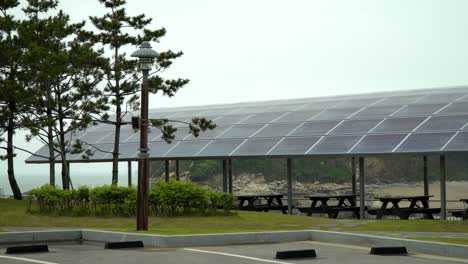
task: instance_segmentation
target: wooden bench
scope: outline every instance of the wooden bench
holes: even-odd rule
[[[437,214],[441,212],[441,208],[390,208],[386,209],[376,208],[370,208],[372,209],[367,209],[367,212],[371,215],[375,215],[379,218],[386,215],[390,215],[397,216],[401,219],[406,220],[413,214],[423,214],[425,215],[424,219],[434,219],[433,214]]]
[[[270,210],[279,210],[283,212],[284,213],[286,213],[288,209],[288,206],[286,205],[269,205],[263,204],[261,205],[256,205],[253,207],[248,207],[241,209],[243,210],[252,211],[267,212]]]
[[[450,212],[452,216],[462,218],[464,220],[468,220],[467,211],[465,210],[455,210]]]
[[[340,206],[330,206],[326,207],[317,207],[313,208],[309,207],[296,207],[301,213],[305,213],[309,215],[314,214],[327,214],[329,218],[331,218],[336,219],[338,216],[340,212],[352,212],[355,217],[359,218],[359,213],[360,209],[359,207],[351,206],[344,207]]]

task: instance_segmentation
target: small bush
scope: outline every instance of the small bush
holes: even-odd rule
[[[136,215],[137,191],[134,187],[129,187],[111,186],[107,185],[91,188],[84,186],[72,191],[59,189],[50,185],[45,185],[39,188],[34,189],[31,193],[37,202],[39,213],[78,216],[98,215],[99,216],[132,216]],[[167,216],[188,215],[209,215],[223,213],[223,214],[230,213],[234,199],[232,194],[212,192],[203,187],[191,182],[170,180],[169,182],[156,182],[149,192],[149,202],[152,215],[163,215]],[[28,211],[32,211],[32,200]]]

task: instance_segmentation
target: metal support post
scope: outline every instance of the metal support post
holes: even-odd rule
[[[176,181],[179,181],[180,179],[180,171],[179,164],[179,160],[177,160],[175,161],[176,177]]]
[[[364,159],[363,157],[359,157],[359,170],[360,196],[360,218],[361,220],[365,219],[365,185],[364,166]]]
[[[132,186],[132,165],[131,161],[128,161],[128,186]]]
[[[352,194],[355,195],[357,194],[357,186],[356,169],[356,164],[355,157],[352,157],[351,160],[352,179]]]
[[[222,160],[222,177],[222,188],[223,192],[227,192],[228,191],[227,172],[227,160]]]
[[[427,157],[428,156],[424,156],[423,159],[423,170],[424,188],[424,195],[428,196],[429,194],[429,189],[428,174]]]
[[[164,162],[165,170],[165,182],[168,182],[170,177],[170,167],[169,160],[165,160]]]
[[[230,158],[228,161],[228,175],[229,189],[229,193],[233,194],[233,183],[232,166],[232,161]]]
[[[441,209],[441,214],[440,219],[442,220],[446,220],[446,213],[447,209],[446,204],[446,170],[445,155],[441,155],[440,158],[440,189]]]
[[[293,159],[289,158],[287,160],[287,183],[288,209],[288,214],[292,214],[292,208],[293,210],[292,202],[292,198],[293,194],[292,191],[292,179],[293,169],[292,160]]]

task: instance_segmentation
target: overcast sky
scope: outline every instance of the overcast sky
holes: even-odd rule
[[[437,1],[425,0],[314,0],[222,0],[174,0],[168,1],[146,0],[128,0],[128,14],[135,15],[142,13],[154,19],[153,28],[164,26],[167,30],[167,36],[153,45],[156,50],[181,50],[186,54],[176,61],[166,76],[190,78],[190,84],[171,99],[154,96],[150,97],[150,107],[165,107],[320,96],[459,85],[468,84],[468,15],[468,0]],[[102,14],[104,10],[96,0],[62,0],[61,8],[75,20],[87,20],[88,16]],[[28,156],[20,154],[16,163],[17,172],[38,171],[47,171],[47,165],[33,166],[23,164],[23,159]],[[0,165],[0,178],[4,177],[6,165],[3,161]],[[30,149],[38,148],[41,144],[31,144]]]

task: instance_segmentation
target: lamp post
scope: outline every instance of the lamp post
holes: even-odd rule
[[[139,49],[131,54],[131,57],[135,57],[139,59],[139,68],[143,74],[143,78],[141,90],[141,112],[140,141],[138,169],[137,204],[137,230],[148,230],[148,213],[149,209],[148,202],[149,167],[148,128],[148,88],[147,84],[148,76],[153,64],[153,60],[159,56],[157,52],[153,50],[149,42],[145,41],[140,44]]]

